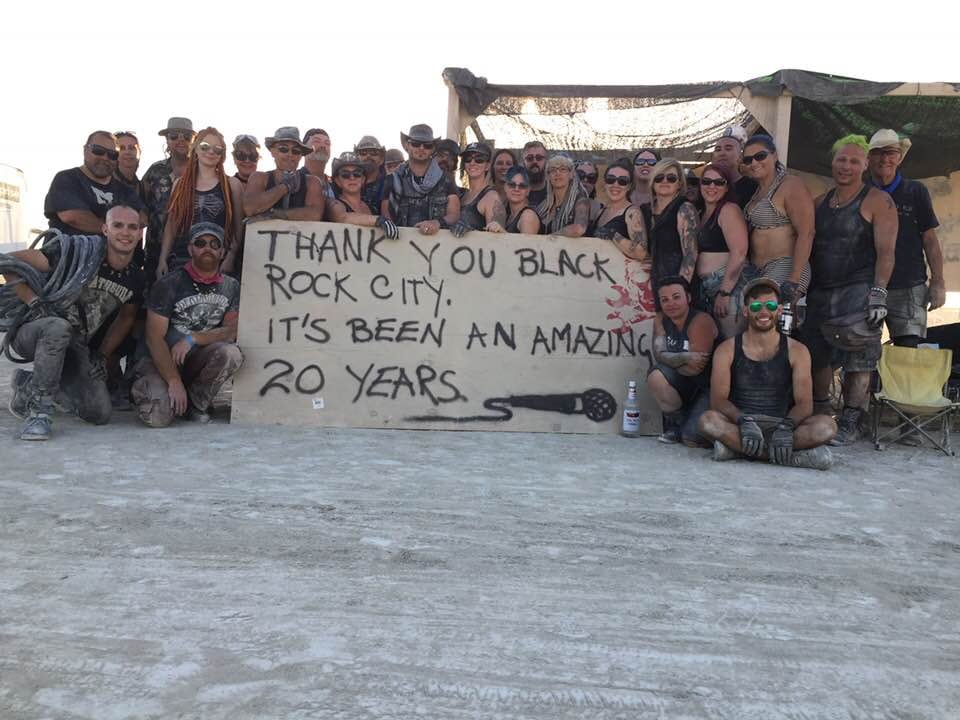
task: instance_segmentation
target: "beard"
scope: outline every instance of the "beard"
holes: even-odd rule
[[[528,174],[530,178],[531,183],[538,184],[544,181],[545,177],[545,171],[543,170],[536,171],[532,170],[528,170]]]

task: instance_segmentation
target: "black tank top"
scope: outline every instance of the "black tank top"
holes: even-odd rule
[[[284,196],[273,205],[270,209],[285,208],[301,208],[306,206],[306,198],[308,182],[307,178],[309,174],[304,167],[296,171],[301,175],[300,182],[300,186],[296,193]],[[268,173],[266,186],[265,190],[270,190],[277,184],[274,178],[274,171]],[[289,199],[288,204],[284,205],[285,199]]]
[[[872,224],[866,221],[860,212],[863,200],[871,188],[866,184],[852,201],[840,208],[831,207],[836,190],[830,190],[816,210],[816,229],[810,259],[812,277],[811,286],[815,288],[831,288],[863,282],[872,283],[876,264],[876,254]]]
[[[525,212],[532,212],[537,217],[538,225],[538,230],[535,232],[539,233],[539,225],[540,221],[536,211],[531,207],[528,206],[521,209],[521,210],[515,217],[508,218],[505,229],[507,233],[520,233],[519,224],[520,219]]]
[[[723,232],[718,220],[722,206],[707,223],[698,229],[698,252],[730,252]]]
[[[495,189],[488,185],[480,191],[476,197],[470,202],[462,206],[461,210],[460,219],[467,224],[472,230],[481,230],[486,227],[487,222],[484,215],[479,211],[478,206],[486,194]]]
[[[227,212],[222,187],[218,184],[208,190],[196,190],[194,194],[194,208],[192,220],[192,224],[203,222],[212,222],[227,231]],[[188,257],[189,229],[177,238],[172,249],[172,255],[181,258]]]
[[[664,331],[665,351],[673,353],[690,351],[688,330],[693,320],[702,313],[691,308],[688,312],[687,318],[682,328],[678,328],[674,322],[666,315],[662,315],[662,322]],[[708,363],[702,372],[693,378],[700,386],[707,386],[711,373],[712,363]]]
[[[629,239],[629,234],[625,218],[626,212],[631,208],[629,204],[624,212],[610,219],[602,225],[597,224],[593,230],[589,235],[593,236],[598,231],[604,229],[609,229],[624,238]]]
[[[786,335],[781,335],[778,352],[768,361],[754,361],[745,355],[742,345],[743,334],[738,334],[735,338],[735,352],[731,370],[731,389],[730,400],[744,414],[760,414],[780,418],[785,417],[793,404],[792,375],[789,359],[788,341]]]
[[[649,247],[652,258],[651,277],[655,288],[659,288],[659,281],[665,277],[679,274],[680,267],[683,255],[680,240],[680,236],[677,226],[677,219],[680,207],[688,200],[682,195],[673,200],[653,222],[647,225],[651,227]]]

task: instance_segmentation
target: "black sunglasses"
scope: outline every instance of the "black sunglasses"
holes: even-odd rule
[[[516,190],[521,190],[526,189],[530,186],[525,183],[507,182],[504,187]]]
[[[281,154],[287,154],[291,153],[295,155],[304,155],[309,153],[309,150],[304,150],[298,146],[292,147],[284,145],[276,145],[272,148]]]
[[[639,158],[633,162],[635,166],[654,166],[658,161],[655,159]]]
[[[610,184],[610,185],[615,184],[625,187],[631,184],[631,179],[625,176],[609,175],[604,176],[605,183]]]
[[[337,173],[339,178],[344,179],[356,179],[365,178],[365,173],[360,170],[349,171],[351,170],[342,170]]]
[[[194,134],[186,131],[169,131],[166,136],[168,140],[191,140]]]
[[[744,165],[748,165],[752,164],[754,160],[760,162],[766,159],[771,153],[767,151],[761,151],[751,155],[745,155],[741,158]]]
[[[248,153],[241,151],[234,151],[234,157],[237,161],[242,162],[257,162],[259,159],[259,154],[255,152]]]
[[[416,148],[424,148],[428,150],[433,150],[435,146],[435,143],[431,141],[421,141],[409,139],[408,142],[411,147]]]
[[[595,183],[597,181],[598,175],[597,173],[588,173],[578,170],[577,173],[578,176],[581,181],[586,181],[591,183]]]
[[[718,187],[722,187],[728,184],[726,179],[722,178],[701,178],[700,184],[704,186],[709,186],[714,185]]]
[[[119,156],[119,152],[115,149],[111,149],[95,144],[88,144],[86,147],[92,154],[99,157],[106,156],[109,160],[114,161],[118,160]]]
[[[205,248],[208,244],[212,250],[219,250],[223,248],[223,243],[219,238],[213,237],[208,240],[202,237],[192,240],[192,245],[200,249]]]
[[[680,178],[675,174],[669,173],[671,174],[660,174],[654,177],[653,180],[654,183],[661,183],[665,182],[670,183],[676,183]]]
[[[472,162],[479,164],[485,163],[489,161],[489,156],[482,154],[465,154],[462,156],[464,164]]]

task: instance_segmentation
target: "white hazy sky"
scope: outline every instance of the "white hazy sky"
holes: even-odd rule
[[[832,2],[629,2],[555,0],[549,3],[490,0],[483,2],[210,2],[172,0],[110,4],[52,2],[8,3],[0,13],[0,51],[3,55],[0,161],[23,169],[27,178],[28,227],[45,226],[41,203],[55,171],[82,163],[82,142],[94,128],[138,131],[143,151],[141,171],[162,157],[163,142],[157,133],[171,114],[191,117],[196,128],[214,125],[229,139],[243,131],[263,138],[280,126],[323,127],[331,134],[334,155],[349,149],[364,134],[375,134],[387,147],[398,145],[400,131],[426,121],[441,135],[446,125],[447,92],[440,75],[445,66],[460,66],[497,83],[646,84],[747,79],[785,68],[800,68],[874,80],[914,82],[960,81],[960,54],[956,49],[955,7],[944,3]]]

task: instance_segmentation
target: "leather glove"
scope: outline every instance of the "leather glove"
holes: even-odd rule
[[[95,380],[106,381],[107,376],[106,361],[106,357],[98,351],[91,351],[90,358],[90,362],[89,377]]]
[[[788,280],[786,280],[780,284],[780,297],[781,303],[794,303],[795,301],[798,289],[798,284]]]
[[[458,220],[450,229],[451,234],[455,237],[460,238],[467,232],[472,228],[467,223],[462,220]]]
[[[382,216],[379,216],[376,221],[375,225],[383,230],[386,238],[394,240],[399,238],[399,230],[396,224],[389,219]]]
[[[796,427],[796,423],[794,419],[789,417],[785,417],[778,424],[771,437],[769,449],[770,458],[773,463],[781,465],[790,465],[792,459],[794,436],[794,432]]]
[[[884,288],[876,287],[871,287],[868,298],[867,322],[870,327],[877,328],[882,324],[887,315],[887,292]]]
[[[741,447],[743,454],[749,457],[758,457],[762,452],[764,448],[764,437],[761,429],[753,417],[747,416],[741,416],[738,421],[740,432]]]
[[[28,310],[24,316],[23,322],[25,323],[49,317],[56,317],[57,313],[44,301],[40,298],[36,296],[27,306]]]
[[[288,191],[288,195],[293,195],[300,189],[301,179],[301,174],[297,171],[284,171],[281,175],[281,183],[287,187]]]

